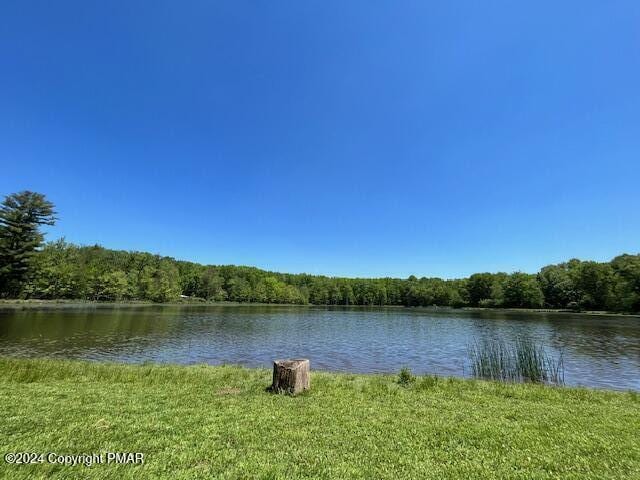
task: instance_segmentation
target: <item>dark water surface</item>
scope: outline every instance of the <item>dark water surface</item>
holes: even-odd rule
[[[566,384],[621,389],[640,390],[640,318],[633,317],[568,314],[515,313],[488,311],[481,312],[398,308],[351,308],[242,306],[70,306],[44,308],[0,309],[0,355],[27,357],[47,357],[85,359],[102,361],[231,364],[269,367],[273,358],[304,357],[311,359],[312,369],[355,372],[395,372],[406,365],[415,372],[459,376],[469,376],[468,345],[484,339],[501,339],[507,342],[523,337],[542,343],[552,355],[563,354]]]

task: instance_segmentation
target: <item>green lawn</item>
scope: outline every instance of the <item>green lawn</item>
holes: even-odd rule
[[[50,464],[10,465],[0,459],[0,478],[324,478],[401,479],[576,478],[640,478],[640,398],[639,394],[422,377],[406,388],[396,383],[396,377],[313,373],[311,391],[296,398],[264,391],[270,382],[270,371],[229,367],[129,366],[74,362],[0,359],[0,452],[55,452],[61,454],[112,452],[144,452],[145,465],[102,465],[65,467]]]

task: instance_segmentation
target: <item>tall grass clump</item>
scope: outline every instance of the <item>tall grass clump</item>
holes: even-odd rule
[[[500,340],[484,341],[480,343],[476,342],[469,347],[469,355],[472,373],[474,377],[486,379],[504,381],[564,384],[564,367],[562,353],[557,359],[546,353],[543,346],[526,339],[519,339],[509,346]]]
[[[400,385],[404,386],[408,386],[415,382],[416,378],[408,367],[404,367],[400,370],[397,381]]]

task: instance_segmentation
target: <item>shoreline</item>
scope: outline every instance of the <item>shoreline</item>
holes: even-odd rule
[[[144,368],[163,369],[186,372],[192,369],[222,369],[229,368],[260,372],[272,372],[270,368],[266,366],[244,365],[240,363],[227,362],[223,363],[186,363],[151,361],[136,361],[110,360],[45,356],[14,356],[6,354],[0,354],[0,368],[5,363],[14,363],[55,365],[76,364],[99,369],[103,367],[107,368],[111,367],[127,369],[140,369]],[[410,368],[409,371],[415,380],[419,381],[426,378],[431,378],[443,382],[476,382],[510,386],[525,386],[565,390],[582,390],[606,393],[640,395],[640,390],[628,387],[612,387],[581,384],[574,384],[490,379],[475,377],[471,375],[441,374],[426,371],[414,373]],[[360,371],[334,370],[312,366],[312,374],[317,375],[324,375],[339,378],[354,378],[359,377],[372,379],[377,377],[387,379],[396,378],[401,368],[396,371],[384,371],[380,370],[364,372]]]
[[[182,363],[146,361],[142,362],[129,362],[118,360],[103,360],[72,358],[40,357],[23,357],[0,354],[0,371],[8,365],[19,368],[42,368],[51,374],[58,369],[64,370],[76,368],[99,371],[114,369],[119,369],[132,371],[155,370],[170,371],[180,374],[187,374],[193,370],[209,370],[213,371],[229,369],[265,374],[270,378],[272,373],[271,368],[263,366],[248,366],[237,363],[222,363],[218,364],[200,363]],[[435,373],[414,373],[409,370],[414,382],[418,382],[429,379],[445,383],[472,383],[487,384],[497,386],[551,389],[557,391],[585,391],[606,394],[640,396],[640,391],[627,388],[619,389],[582,385],[576,385],[523,381],[495,380],[470,376],[442,375]],[[368,379],[373,380],[389,380],[395,382],[401,369],[395,372],[376,371],[372,372],[358,372],[321,369],[312,366],[311,371],[312,376],[334,377],[340,380]],[[51,378],[58,378],[54,373]]]
[[[465,307],[455,308],[447,306],[427,306],[381,305],[331,305],[301,304],[265,303],[253,302],[213,302],[189,300],[161,303],[156,303],[148,301],[133,300],[129,301],[102,301],[61,299],[51,300],[29,299],[24,300],[16,299],[0,299],[0,308],[45,308],[49,307],[62,308],[99,307],[195,307],[199,306],[206,307],[276,307],[309,308],[367,309],[403,309],[424,310],[436,312],[464,312],[513,313],[520,314],[524,313],[541,314],[566,314],[600,316],[618,316],[634,318],[640,318],[640,313],[633,313],[602,311],[578,311],[566,309],[548,309],[477,307]]]

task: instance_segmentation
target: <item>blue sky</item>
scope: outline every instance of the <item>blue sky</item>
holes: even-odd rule
[[[57,204],[61,220],[48,236],[85,244],[147,251],[205,263],[253,265],[273,270],[351,276],[463,276],[477,271],[536,271],[540,266],[573,258],[606,260],[620,253],[640,252],[640,3],[636,1],[488,2],[364,1],[119,1],[109,2],[20,0],[0,2],[0,195],[28,188],[45,193]]]

